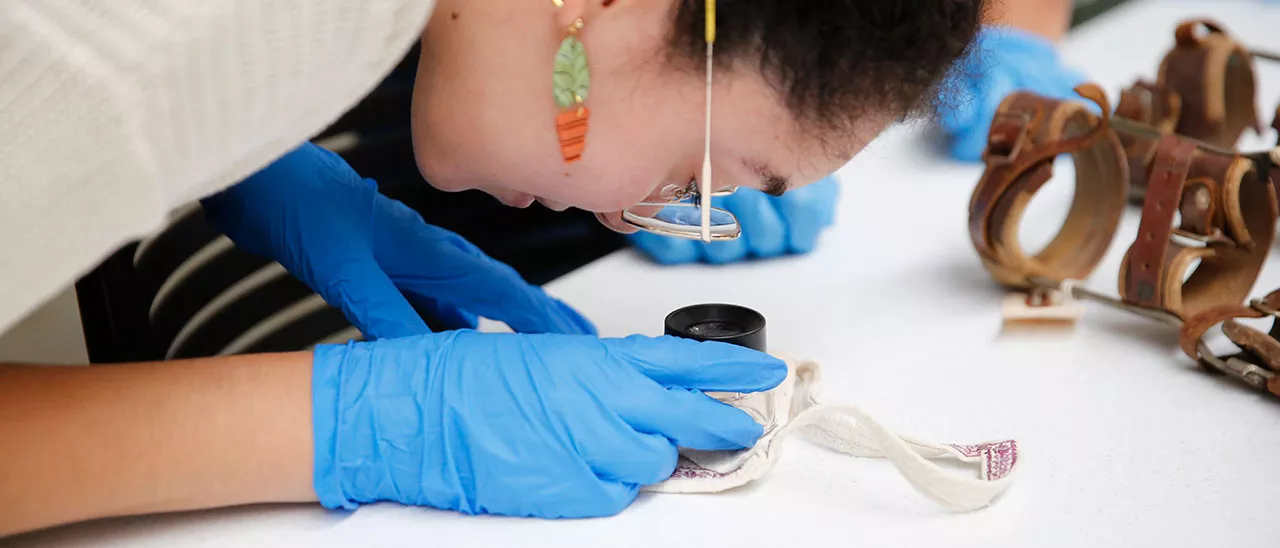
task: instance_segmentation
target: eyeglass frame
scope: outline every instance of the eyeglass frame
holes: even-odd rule
[[[643,221],[646,217],[631,212],[630,208],[624,209],[622,217],[623,221],[637,228],[662,235],[709,242],[713,240],[732,240],[740,237],[741,229],[739,221],[731,212],[711,206],[711,198],[730,195],[737,190],[736,186],[717,191],[711,191],[712,179],[710,154],[713,58],[713,46],[715,39],[715,0],[706,0],[705,17],[705,37],[707,46],[704,145],[704,156],[702,168],[702,177],[682,189],[676,189],[666,202],[643,202],[631,207],[656,207],[691,206],[698,207],[701,215],[700,233],[696,234],[689,232],[673,230],[647,224]],[[712,210],[728,216],[733,220],[730,232],[714,234],[710,222]],[[692,198],[697,204],[684,204],[685,200]],[[673,185],[669,185],[660,193],[665,195]]]
[[[709,238],[704,241],[737,239],[740,235],[742,227],[734,214],[724,209],[712,207],[703,208],[701,194],[698,181],[692,181],[682,188],[672,184],[663,188],[664,201],[644,201],[623,211],[622,220],[631,225],[655,234],[694,240],[703,239],[702,234],[690,231],[676,231],[648,223],[655,217],[640,215],[632,212],[631,208],[645,208],[688,207],[699,208],[700,212],[717,212],[732,219],[732,224],[712,226],[709,222],[709,214],[701,227],[708,232]],[[711,192],[708,197],[724,197],[735,193],[738,187],[732,186]],[[729,227],[728,232],[724,230],[717,230],[717,226]]]

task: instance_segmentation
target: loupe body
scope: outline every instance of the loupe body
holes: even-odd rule
[[[767,353],[765,319],[761,314],[749,308],[737,305],[718,303],[708,303],[687,306],[672,312],[665,319],[664,332],[668,335],[700,341],[718,341],[745,347]]]

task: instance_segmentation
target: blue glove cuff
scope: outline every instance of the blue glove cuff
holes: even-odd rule
[[[424,461],[439,462],[423,437],[439,436],[440,427],[426,422],[438,418],[439,412],[424,415],[421,406],[435,406],[420,397],[432,367],[423,365],[443,341],[451,340],[457,332],[333,345],[318,345],[314,351],[312,386],[314,461],[313,485],[320,503],[326,508],[354,510],[361,504],[383,501],[448,508],[469,509],[453,487],[458,483],[450,466],[420,466]],[[416,417],[420,420],[404,421],[403,417]]]
[[[351,511],[358,507],[357,503],[347,498],[343,489],[337,464],[337,433],[342,369],[349,353],[355,351],[355,342],[349,342],[345,345],[317,345],[313,357],[312,386],[314,461],[313,485],[321,505],[330,509],[343,508]]]

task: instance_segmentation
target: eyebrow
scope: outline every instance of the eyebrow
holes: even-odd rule
[[[749,170],[757,175],[761,182],[761,190],[767,194],[774,196],[781,196],[789,189],[789,179],[785,176],[779,174],[764,163],[750,158],[744,158],[741,163]]]

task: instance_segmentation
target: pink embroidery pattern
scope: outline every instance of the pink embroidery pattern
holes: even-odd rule
[[[1011,472],[1017,461],[1017,444],[1015,440],[1006,440],[998,442],[969,445],[949,444],[949,446],[966,457],[971,458],[981,457],[984,466],[983,475],[986,480],[993,481],[1003,478]]]

